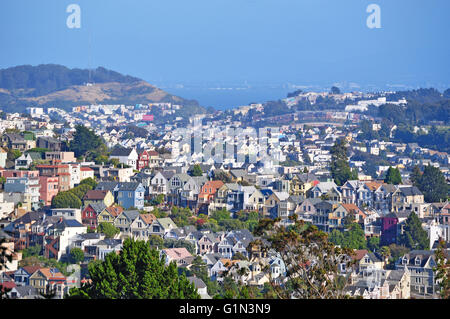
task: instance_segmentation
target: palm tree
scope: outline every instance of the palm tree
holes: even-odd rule
[[[380,252],[383,257],[384,263],[384,268],[386,265],[386,261],[391,255],[390,248],[387,246],[383,246],[382,248],[381,246]]]

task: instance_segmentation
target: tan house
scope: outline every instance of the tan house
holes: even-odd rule
[[[45,160],[58,162],[63,163],[69,163],[76,162],[76,159],[74,155],[74,152],[46,152],[45,155]]]
[[[32,274],[29,278],[29,282],[32,287],[36,288],[38,292],[42,294],[49,293],[51,289],[60,290],[61,286],[65,286],[66,278],[59,270],[52,268],[40,268]]]
[[[139,240],[148,240],[149,236],[151,235],[150,228],[153,223],[157,218],[152,214],[141,214],[131,222],[130,226],[131,232],[131,236],[136,239]]]
[[[312,174],[304,173],[306,174],[295,174],[290,181],[290,186],[289,190],[291,195],[302,195],[306,196],[307,191],[311,189],[316,185],[318,184],[318,181],[316,177]]]
[[[397,189],[392,195],[392,211],[397,212],[405,210],[409,210],[413,208],[413,206],[417,206],[417,204],[424,204],[424,196],[418,188],[414,186],[405,185],[401,185],[397,187]]]
[[[113,224],[116,217],[120,215],[123,211],[123,208],[120,206],[114,205],[112,206],[107,207],[98,215],[97,220],[98,218],[98,224],[99,224],[103,222],[107,222]]]
[[[112,193],[108,190],[88,190],[83,198],[84,205],[86,206],[90,204],[97,204],[102,203],[107,207],[108,207],[114,204],[114,197]]]

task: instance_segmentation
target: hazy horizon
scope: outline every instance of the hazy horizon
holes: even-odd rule
[[[0,69],[18,65],[59,64],[72,68],[92,68],[100,66],[125,74],[141,78],[172,93],[196,99],[202,104],[227,107],[228,103],[241,104],[276,98],[283,98],[291,86],[309,86],[326,88],[339,83],[356,84],[355,90],[433,87],[442,90],[450,86],[450,45],[448,41],[450,2],[446,0],[427,2],[419,0],[349,0],[344,3],[331,0],[198,0],[189,2],[180,0],[156,0],[149,2],[137,0],[40,0],[19,0],[0,3],[0,24],[1,28],[0,39],[3,48],[0,52]],[[381,28],[370,29],[366,24],[369,14],[366,9],[372,2],[381,8]],[[81,28],[69,28],[66,21],[70,15],[66,10],[70,4],[77,4],[81,9]],[[246,84],[253,88],[244,90],[219,90],[213,88],[239,87]],[[277,88],[264,90],[270,85]]]

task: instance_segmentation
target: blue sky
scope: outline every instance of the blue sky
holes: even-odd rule
[[[396,84],[433,83],[450,84],[450,43],[449,39],[450,21],[450,0],[339,0],[91,0],[1,0],[0,5],[0,69],[23,64],[57,63],[72,67],[102,66],[152,82],[184,83],[207,82],[241,83],[245,81],[267,83],[353,82],[364,83],[387,83]],[[66,7],[73,2],[81,6],[81,29],[68,29]],[[374,2],[381,7],[381,29],[368,29],[366,7]],[[92,40],[92,50],[88,49],[90,36]]]

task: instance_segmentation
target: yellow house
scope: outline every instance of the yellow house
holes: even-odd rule
[[[294,175],[290,181],[290,194],[293,195],[302,195],[306,196],[306,192],[317,184],[317,181],[314,175],[306,173],[302,174],[298,175],[298,174]]]
[[[99,224],[103,222],[114,223],[115,218],[123,212],[123,208],[122,207],[117,205],[112,205],[114,206],[107,207],[98,215],[97,219]]]
[[[114,197],[112,193],[110,191],[106,190],[89,190],[85,195],[83,198],[84,207],[90,204],[95,204],[102,203],[107,207],[108,207],[114,204]]]

